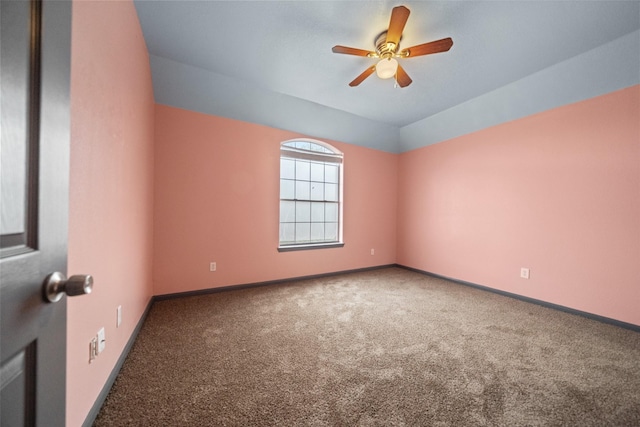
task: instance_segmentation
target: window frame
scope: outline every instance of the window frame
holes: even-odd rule
[[[280,143],[279,152],[279,196],[278,251],[282,252],[344,247],[343,234],[343,211],[344,199],[343,195],[344,171],[344,153],[333,146],[325,142],[313,139],[305,138],[295,138]],[[305,160],[320,162],[325,164],[335,164],[338,166],[337,213],[337,233],[336,240],[329,241],[294,243],[289,243],[283,244],[281,240],[282,223],[282,201],[288,201],[319,202],[310,195],[308,199],[285,199],[282,198],[282,182],[283,178],[282,159]],[[330,153],[304,149],[290,146],[290,144],[297,142],[315,144],[331,152]],[[294,178],[294,185],[298,182],[305,182],[305,180],[298,180]],[[323,184],[327,184],[326,177],[324,177]],[[327,200],[322,200],[323,203],[327,203]]]

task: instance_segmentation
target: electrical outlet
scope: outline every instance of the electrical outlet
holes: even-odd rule
[[[524,279],[529,279],[530,275],[530,271],[529,268],[521,268],[520,277]]]
[[[210,262],[210,272],[212,272],[216,271],[217,266],[216,263],[217,262]]]
[[[371,255],[374,255],[375,253],[375,251],[373,247],[371,250]]]
[[[95,358],[96,358],[97,354],[97,338],[95,337],[94,336],[90,342],[90,347],[89,345],[90,351],[89,363],[92,363]]]
[[[117,308],[117,312],[116,327],[120,327],[120,326],[122,322],[122,307],[120,304]]]

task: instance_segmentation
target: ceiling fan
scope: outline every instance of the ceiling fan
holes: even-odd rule
[[[347,54],[381,59],[377,64],[368,68],[351,82],[349,86],[353,87],[357,86],[375,71],[379,77],[384,79],[394,77],[400,87],[405,87],[412,83],[411,79],[395,58],[406,58],[444,52],[448,51],[453,46],[453,41],[450,37],[418,45],[400,50],[399,45],[404,27],[411,11],[406,6],[398,6],[393,8],[388,29],[375,38],[375,51],[370,51],[337,45],[332,48],[333,53]]]

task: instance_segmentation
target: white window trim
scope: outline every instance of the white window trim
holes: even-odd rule
[[[326,158],[325,162],[330,163],[336,163],[340,164],[339,171],[338,228],[338,240],[334,242],[308,243],[281,245],[279,236],[278,239],[278,246],[277,250],[280,252],[333,248],[344,247],[343,233],[344,225],[344,215],[343,211],[344,199],[344,153],[335,147],[325,142],[308,138],[296,138],[280,142],[280,150],[279,161],[282,157],[282,151],[286,151],[289,158],[311,159],[312,155],[308,155],[308,151],[286,146],[285,144],[293,142],[308,142],[322,146],[331,151],[333,153],[327,153],[317,152]],[[279,176],[281,172],[279,169]]]

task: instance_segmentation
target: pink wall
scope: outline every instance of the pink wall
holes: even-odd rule
[[[640,166],[640,85],[514,121],[445,142],[402,154],[399,159],[398,196],[398,263],[404,265],[522,295],[634,324],[640,325]],[[519,277],[521,267],[530,267],[531,277],[528,281]]]
[[[153,124],[154,104],[148,56],[135,9],[132,1],[87,2],[75,1],[73,5],[72,43],[70,216],[68,274],[89,273],[95,277],[94,291],[91,295],[69,299],[67,337],[67,426],[79,426],[84,422],[152,295],[153,141]],[[106,349],[92,364],[88,364],[90,340],[102,326],[106,331]],[[116,329],[116,308],[120,304],[123,308],[123,324]]]
[[[158,295],[192,290],[258,282],[395,263],[397,155],[332,141],[326,141],[344,152],[345,175],[344,196],[344,248],[278,253],[279,183],[279,147],[281,142],[301,135],[264,126],[157,105],[156,118],[154,293]],[[217,264],[217,272],[209,272],[209,264],[214,260]],[[375,255],[369,253],[374,247]]]

